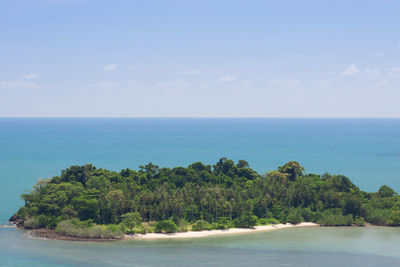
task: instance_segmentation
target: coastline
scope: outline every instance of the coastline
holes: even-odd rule
[[[116,239],[96,238],[84,238],[68,236],[57,233],[55,230],[45,229],[33,229],[31,230],[27,230],[29,235],[32,237],[50,240],[71,241],[95,242],[110,242],[124,240],[122,239]]]
[[[231,228],[223,230],[216,230],[194,231],[170,233],[153,233],[124,235],[124,237],[120,239],[92,238],[83,238],[67,236],[56,233],[55,230],[45,229],[38,229],[26,230],[31,237],[52,240],[90,242],[110,242],[128,240],[136,240],[173,239],[196,238],[214,236],[228,235],[252,233],[263,232],[289,228],[308,227],[316,227],[321,225],[310,222],[303,222],[298,224],[281,224],[260,226],[256,226],[253,228]],[[21,230],[25,230],[17,225],[7,226],[7,227],[20,229]]]
[[[310,227],[321,226],[315,223],[309,222],[304,222],[295,225],[289,223],[285,224],[281,224],[260,226],[255,226],[253,229],[249,228],[232,228],[224,230],[195,231],[182,232],[172,233],[155,233],[139,234],[125,235],[124,240],[147,239],[164,239],[187,238],[195,238],[211,236],[230,235],[234,234],[251,233],[262,232],[282,229],[298,227]]]

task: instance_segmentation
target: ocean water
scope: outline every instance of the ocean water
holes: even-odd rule
[[[31,238],[18,231],[11,229],[0,229],[1,238],[0,245],[0,266],[36,266],[40,267],[55,266],[220,266],[400,266],[400,257],[399,253],[400,233],[398,228],[380,227],[352,228],[333,228],[311,227],[309,228],[292,228],[266,232],[225,236],[175,240],[141,240],[123,241],[111,243],[71,242],[52,240],[44,240]]]
[[[138,165],[152,162],[162,167],[185,166],[197,160],[212,165],[222,157],[247,160],[252,168],[261,173],[272,170],[290,160],[297,160],[305,167],[307,172],[345,174],[362,189],[368,191],[375,191],[384,183],[400,192],[400,119],[66,119],[28,119],[0,118],[0,224],[6,223],[9,217],[23,204],[18,196],[32,188],[37,179],[52,177],[70,165],[92,163],[99,167],[117,170],[124,168],[136,169]],[[283,265],[302,266],[340,265],[344,263],[355,266],[400,265],[400,228],[372,227],[368,228],[330,228],[290,229],[273,232],[226,237],[203,238],[194,240],[144,241],[121,242],[109,244],[81,243],[43,240],[27,237],[25,233],[14,229],[0,228],[0,266],[68,266],[72,265],[87,266],[191,266],[215,264],[221,266],[257,266],[262,265],[279,266]]]

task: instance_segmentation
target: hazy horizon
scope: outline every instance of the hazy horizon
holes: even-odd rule
[[[350,119],[348,120],[355,119],[400,119],[400,117],[238,117],[240,116],[232,117],[199,117],[201,116],[195,117],[196,116],[190,117],[182,117],[184,116],[178,117],[175,116],[165,117],[150,116],[144,117],[146,116],[140,117],[130,117],[126,116],[126,117],[120,116],[122,117],[112,116],[94,116],[90,117],[80,116],[38,116],[3,116],[5,117],[0,117],[0,119]]]

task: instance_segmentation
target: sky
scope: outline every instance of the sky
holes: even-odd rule
[[[135,1],[109,0],[0,0],[0,117],[400,117],[400,0],[356,0],[350,1],[302,0],[257,1],[193,0]]]

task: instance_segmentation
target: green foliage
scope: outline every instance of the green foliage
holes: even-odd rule
[[[86,183],[93,174],[96,168],[90,164],[87,164],[83,166],[72,166],[64,171],[62,171],[61,180],[63,182],[78,182],[84,184],[82,185],[86,185]]]
[[[273,224],[273,225],[281,223],[279,222],[280,221],[272,217],[266,219],[266,224],[268,225],[269,224]]]
[[[211,230],[212,228],[211,224],[210,224],[204,220],[199,220],[195,222],[192,226],[192,230],[194,231],[198,231]]]
[[[253,228],[257,223],[258,218],[254,215],[248,214],[244,214],[234,220],[233,222],[235,227],[240,228]]]
[[[357,218],[354,220],[354,224],[358,226],[363,226],[365,225],[365,221],[364,218],[360,217],[361,218]]]
[[[380,197],[391,197],[395,195],[396,193],[393,189],[386,185],[384,185],[380,187],[377,193]]]
[[[132,232],[138,234],[146,234],[147,232],[146,228],[142,227],[137,227],[139,228],[135,228]]]
[[[347,215],[345,216],[341,214],[329,214],[317,222],[320,224],[326,226],[349,226],[353,224],[354,222],[353,218],[351,215]]]
[[[267,219],[265,218],[259,218],[257,222],[257,225],[267,225]]]
[[[51,216],[47,216],[42,214],[37,216],[31,217],[27,217],[24,223],[25,228],[29,229],[48,228],[54,228],[57,224],[59,222],[63,219],[62,218],[61,216],[57,217]]]
[[[188,230],[188,224],[186,220],[182,218],[177,218],[174,222],[177,226],[178,232],[187,232]]]
[[[219,217],[217,222],[215,223],[213,228],[218,230],[222,230],[230,228],[233,226],[232,221],[231,223],[230,218],[226,217]]]
[[[130,231],[129,233],[134,233],[133,228],[138,226],[141,224],[142,220],[142,219],[139,213],[137,212],[132,212],[122,215],[122,224],[127,227]]]
[[[295,180],[304,173],[304,169],[299,163],[294,161],[291,161],[285,164],[285,165],[278,168],[278,171],[285,174],[288,174],[289,179],[293,181]]]
[[[287,217],[287,222],[291,223],[292,224],[298,224],[304,221],[304,219],[300,212],[298,210],[294,210],[292,211],[291,211]]]
[[[399,225],[400,196],[385,184],[375,193],[367,193],[362,191],[343,175],[332,175],[327,173],[322,175],[306,174],[303,167],[296,162],[292,161],[265,175],[260,175],[249,167],[248,163],[242,159],[236,163],[226,158],[222,158],[214,165],[206,165],[200,162],[195,162],[187,167],[161,168],[152,163],[139,167],[139,171],[126,169],[116,172],[97,168],[89,164],[82,166],[72,166],[51,179],[38,181],[31,193],[21,195],[26,204],[10,220],[29,228],[63,228],[73,229],[82,227],[89,231],[79,223],[75,223],[73,228],[70,222],[85,221],[100,226],[96,231],[108,230],[115,232],[117,226],[111,226],[111,230],[105,225],[118,225],[121,232],[133,233],[158,231],[164,232],[187,231],[188,222],[192,224],[192,229],[225,229],[233,227],[253,227],[257,224],[294,223],[305,221],[320,222],[325,225],[341,225],[362,224],[363,220],[368,223],[384,225]]]
[[[148,223],[146,222],[147,223],[142,223],[140,228],[139,229],[135,229],[135,233],[140,233],[144,234],[147,233],[151,233],[155,232],[155,222]]]
[[[26,229],[35,229],[40,228],[40,226],[39,221],[37,217],[31,217],[27,216],[25,220],[24,225]]]
[[[62,210],[62,218],[65,220],[73,218],[76,218],[78,216],[78,212],[76,211],[72,205],[66,205]]]
[[[389,216],[389,220],[388,218],[387,224],[393,226],[399,226],[400,224],[400,210],[395,210],[391,211],[391,212]]]
[[[309,222],[314,221],[315,217],[315,212],[312,211],[311,208],[307,207],[308,208],[303,208],[299,210],[299,214],[300,212],[301,217],[303,217],[303,221],[302,219],[301,221]]]
[[[388,219],[389,218],[390,210],[386,209],[379,209],[371,207],[369,207],[368,210],[366,218],[365,218],[367,222],[378,225],[384,225]]]
[[[344,200],[345,203],[343,209],[343,214],[346,215],[351,214],[355,216],[361,216],[362,202],[359,198],[353,197],[351,197]]]
[[[165,232],[166,233],[174,233],[178,231],[178,228],[174,222],[175,221],[169,220],[164,220],[156,223],[155,231],[159,233]]]
[[[193,221],[196,217],[198,217],[199,212],[198,209],[197,205],[192,204],[185,208],[184,215],[185,219],[189,221]]]
[[[249,163],[247,161],[243,160],[239,160],[236,166],[238,168],[249,168]]]
[[[62,234],[66,236],[82,238],[92,238],[113,239],[119,239],[123,237],[123,233],[119,225],[97,225],[88,221],[80,221],[77,219],[68,220],[62,221],[58,223],[56,228],[56,232]]]
[[[99,212],[98,203],[97,199],[92,198],[85,196],[81,196],[73,199],[73,206],[76,211],[77,211],[78,215],[78,217],[82,220],[86,220],[91,219],[96,221],[98,220]]]

